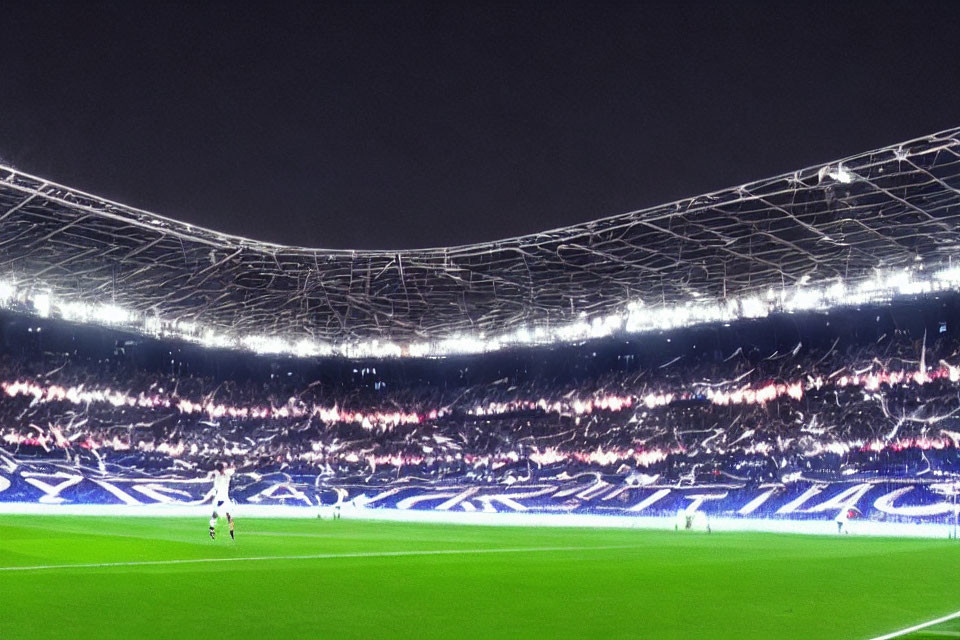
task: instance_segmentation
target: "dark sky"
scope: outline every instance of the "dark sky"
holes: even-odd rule
[[[408,248],[459,244],[512,236],[633,210],[753,180],[960,125],[960,2],[630,3],[341,3],[58,3],[6,0],[0,14],[0,160],[27,172],[199,225],[273,242],[333,248]]]

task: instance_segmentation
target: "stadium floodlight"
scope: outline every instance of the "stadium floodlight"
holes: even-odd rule
[[[512,346],[560,343],[850,305],[883,303],[899,296],[920,296],[960,290],[960,178],[960,127],[808,169],[656,207],[517,238],[453,247],[398,251],[342,251],[281,246],[218,233],[121,205],[0,166],[0,306],[42,316],[115,326],[163,338],[178,338],[212,346],[300,356],[426,357],[494,351]]]
[[[32,300],[34,309],[39,316],[44,318],[49,317],[51,306],[50,296],[48,294],[42,293],[33,296]]]

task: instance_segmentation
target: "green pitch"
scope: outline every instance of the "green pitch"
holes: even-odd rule
[[[960,619],[953,619],[953,620],[925,628],[903,636],[896,640],[941,640],[960,639]]]
[[[353,521],[240,519],[234,544],[222,525],[216,541],[209,540],[206,519],[169,519],[0,516],[0,640],[43,638],[201,639],[405,638],[580,638],[865,640],[960,610],[960,545],[954,541],[617,530],[477,527]],[[942,639],[953,627],[938,628]]]

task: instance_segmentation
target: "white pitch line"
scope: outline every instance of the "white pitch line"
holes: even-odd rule
[[[870,639],[871,640],[889,640],[944,622],[957,618],[960,618],[960,611],[955,612],[942,617],[907,628]]]
[[[328,538],[343,537],[342,532],[331,531],[327,533],[304,533],[282,532],[245,531],[243,533],[243,537],[254,536],[290,537],[304,538]]]
[[[588,547],[545,547],[423,550],[313,554],[309,555],[208,558],[118,562],[0,567],[0,571],[33,571],[63,569],[102,568],[138,566],[149,566],[233,562],[250,562],[276,560],[306,560],[395,557],[443,555],[463,555],[497,553],[559,552],[612,550],[621,549],[639,549],[637,545],[611,545]]]

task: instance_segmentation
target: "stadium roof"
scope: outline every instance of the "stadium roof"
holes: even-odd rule
[[[664,205],[568,227],[500,241],[443,248],[396,251],[348,251],[279,246],[201,228],[112,202],[0,165],[0,304],[42,315],[119,326],[156,335],[173,335],[214,345],[309,355],[331,353],[351,356],[430,355],[491,350],[512,344],[536,344],[766,315],[773,312],[833,306],[960,287],[960,269],[951,266],[960,249],[960,127],[823,165]]]

